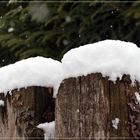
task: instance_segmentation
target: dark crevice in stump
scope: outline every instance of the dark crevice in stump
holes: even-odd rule
[[[51,122],[55,120],[55,99],[53,97],[53,89],[51,88],[46,88],[36,87],[35,90],[35,99],[34,99],[36,103],[35,106],[35,120],[40,123]]]

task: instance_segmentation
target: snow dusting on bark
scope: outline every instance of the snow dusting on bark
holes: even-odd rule
[[[140,105],[140,94],[137,92],[135,92],[135,95],[139,105]]]
[[[119,118],[114,118],[116,119],[112,120],[112,127],[115,127],[113,128],[118,129],[118,125],[120,121]]]
[[[4,101],[2,100],[0,100],[0,106],[4,106]]]

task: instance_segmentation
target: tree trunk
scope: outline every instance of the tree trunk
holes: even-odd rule
[[[132,87],[131,81],[128,75],[123,76],[122,80],[117,80],[116,83],[109,81],[107,77],[103,78],[101,74],[92,74],[76,78],[70,78],[63,81],[60,86],[58,94],[56,100],[56,114],[55,112],[56,118],[56,138],[59,139],[67,139],[65,138],[74,139],[125,139],[129,139],[133,137],[133,139],[137,139],[140,135],[140,106],[137,104],[134,92],[139,91],[139,86],[136,82]],[[113,125],[114,120],[116,124]],[[116,121],[119,120],[119,122]]]
[[[38,139],[43,140],[44,138],[44,133],[39,129],[35,127],[39,124],[46,122],[50,122],[54,120],[54,105],[53,92],[52,88],[34,87],[29,87],[26,89],[23,88],[18,91],[19,90],[13,90],[10,96],[9,92],[4,98],[4,94],[0,94],[0,98],[4,100],[5,104],[4,107],[0,107],[1,110],[0,115],[0,139],[6,139],[13,140],[17,139],[24,140],[34,139],[34,140]]]

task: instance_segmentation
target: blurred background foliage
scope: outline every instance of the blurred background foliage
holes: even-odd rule
[[[67,1],[65,2],[57,1],[59,2],[47,1],[42,2],[23,0],[9,0],[0,3],[0,63],[0,67],[9,64],[13,63],[19,60],[31,57],[38,56],[50,57],[59,61],[67,51],[78,46],[99,41],[101,40],[110,39],[129,41],[133,42],[140,46],[140,2],[136,1],[130,2],[122,2],[124,1],[116,2],[104,2],[100,1],[81,2],[77,0],[74,2]]]

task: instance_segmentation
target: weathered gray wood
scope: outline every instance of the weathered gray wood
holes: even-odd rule
[[[27,139],[25,140],[34,139],[38,139],[42,140],[44,139],[44,135],[43,131],[35,127],[40,123],[49,122],[54,120],[54,105],[53,92],[52,88],[34,87],[29,87],[26,89],[23,88],[18,91],[19,90],[12,90],[11,95],[7,94],[5,98],[0,94],[5,101],[5,105],[2,109],[2,113],[0,115],[0,139],[6,139],[13,140],[18,139],[22,140]]]
[[[135,91],[139,91],[139,86],[135,83],[133,87],[131,81],[129,77],[125,75],[121,80],[117,80],[116,83],[109,81],[107,77],[103,78],[101,74],[92,74],[76,78],[70,78],[63,81],[60,86],[58,94],[56,100],[56,138],[59,139],[64,139],[68,138],[73,139],[122,139],[128,139],[133,136],[131,133],[132,126],[129,127],[130,116],[129,109],[130,111],[128,104],[130,100],[130,93],[134,95]],[[118,125],[118,129],[116,129],[112,126],[112,122],[115,118],[121,119]]]

